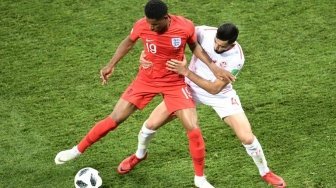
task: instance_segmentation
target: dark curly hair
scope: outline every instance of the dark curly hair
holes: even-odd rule
[[[231,23],[226,23],[222,25],[217,29],[217,31],[216,38],[221,40],[224,41],[228,41],[229,44],[231,44],[235,42],[237,40],[239,32],[238,28],[233,24]]]
[[[161,19],[168,14],[168,8],[166,4],[163,1],[159,0],[149,0],[145,6],[144,12],[145,10],[145,16],[150,19],[154,19],[159,20]]]

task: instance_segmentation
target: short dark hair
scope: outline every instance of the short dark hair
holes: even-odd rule
[[[145,6],[144,12],[145,10],[145,16],[150,19],[154,19],[159,20],[163,18],[168,14],[168,8],[166,4],[163,1],[159,0],[149,0]]]
[[[221,40],[224,41],[228,41],[229,44],[231,44],[235,42],[237,40],[239,32],[238,28],[233,24],[231,23],[224,23],[226,24],[222,24],[217,30],[216,38]]]

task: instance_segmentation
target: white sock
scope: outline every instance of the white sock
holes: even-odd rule
[[[196,176],[195,174],[194,179],[196,181],[202,181],[206,180],[206,177],[204,176]]]
[[[147,150],[149,143],[154,136],[156,131],[155,130],[151,130],[146,127],[146,123],[145,121],[138,135],[138,146],[137,150],[135,154],[137,158],[142,159],[145,155],[147,152]]]
[[[266,160],[261,146],[259,142],[255,136],[255,138],[251,145],[245,145],[243,144],[246,149],[247,153],[251,156],[254,162],[258,168],[260,175],[263,176],[270,171],[267,165],[267,161]]]

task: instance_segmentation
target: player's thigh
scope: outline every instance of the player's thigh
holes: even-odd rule
[[[237,136],[240,141],[244,144],[250,144],[253,142],[254,136],[252,132],[251,126],[244,112],[239,113],[235,114],[225,117],[224,120],[233,130]]]
[[[172,113],[182,109],[193,108],[195,108],[196,107],[195,102],[194,102],[190,91],[189,86],[185,85],[174,86],[162,89],[162,93],[164,102],[169,112]]]
[[[190,90],[188,86],[184,84],[184,85],[175,86],[163,89],[162,92],[165,104],[169,113],[174,113],[175,111],[175,114],[181,121],[184,127],[188,130],[198,127],[197,122],[197,116],[195,103],[192,98],[192,96]]]
[[[120,98],[114,108],[111,114],[110,115],[112,119],[113,119],[119,124],[121,123],[129,117],[133,112],[137,110],[137,107],[133,104],[124,99]]]
[[[152,130],[156,130],[165,124],[174,119],[175,119],[175,116],[168,112],[168,110],[164,102],[162,101],[152,112],[149,117],[146,121],[146,126],[147,128]]]
[[[226,96],[219,96],[215,97],[203,96],[199,97],[199,99],[201,102],[202,103],[211,106],[216,112],[221,119],[234,114],[243,113],[244,111],[240,102],[238,95],[234,94],[229,94]]]
[[[175,112],[176,115],[180,120],[185,129],[188,130],[188,131],[199,127],[198,125],[197,116],[196,108],[188,108],[186,109],[182,109]]]
[[[157,86],[153,86],[141,80],[134,80],[128,87],[124,92],[121,97],[123,99],[133,104],[139,109],[143,109],[154,97],[160,93],[160,91]]]

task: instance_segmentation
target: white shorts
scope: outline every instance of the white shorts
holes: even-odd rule
[[[228,116],[244,112],[243,107],[242,109],[241,103],[239,97],[236,93],[235,90],[230,90],[232,91],[226,92],[225,94],[219,93],[221,94],[213,95],[208,93],[200,92],[196,92],[194,91],[192,92],[193,98],[195,102],[210,106],[213,108],[220,117],[222,119]]]

